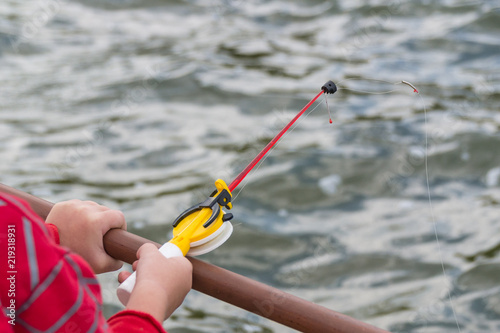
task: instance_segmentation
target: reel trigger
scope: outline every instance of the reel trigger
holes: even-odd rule
[[[225,189],[221,190],[218,195],[214,197],[212,196],[208,198],[203,202],[193,206],[182,213],[174,220],[173,225],[174,228],[178,226],[180,222],[190,215],[205,208],[210,208],[212,211],[212,213],[208,220],[203,224],[203,227],[208,228],[217,218],[220,214],[220,207],[224,207],[228,209],[232,209],[231,198],[231,194]],[[233,217],[231,213],[231,217],[222,218],[223,222],[229,220]],[[229,214],[224,214],[225,216]]]

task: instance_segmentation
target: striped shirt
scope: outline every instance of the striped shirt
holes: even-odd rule
[[[60,246],[57,228],[53,225],[47,224],[33,212],[27,203],[15,197],[0,193],[0,299],[2,311],[0,318],[0,332],[69,332],[73,333],[88,332],[165,332],[161,324],[150,315],[139,311],[125,310],[116,314],[106,321],[102,313],[102,301],[100,287],[92,269],[85,260],[65,247]]]

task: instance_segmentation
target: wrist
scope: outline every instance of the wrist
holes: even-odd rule
[[[136,284],[133,290],[126,308],[132,310],[140,311],[148,313],[161,323],[174,311],[169,309],[168,305],[169,301],[168,293],[164,288],[157,286],[157,284],[152,281],[141,281]]]

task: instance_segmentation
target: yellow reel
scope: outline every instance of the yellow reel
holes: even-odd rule
[[[231,199],[232,195],[226,184],[223,180],[219,179],[214,183],[217,189],[215,194],[205,200],[205,201],[190,208],[181,214],[174,222],[173,237],[169,242],[175,244],[182,251],[184,255],[194,256],[203,254],[211,251],[224,243],[229,238],[232,233],[233,227],[229,221],[232,217],[231,213],[226,213],[222,210],[222,206],[228,209],[232,209]]]
[[[174,222],[173,237],[169,242],[165,244],[158,250],[167,258],[185,255],[193,256],[203,254],[211,251],[225,242],[232,233],[233,227],[229,221],[232,217],[231,213],[226,213],[222,210],[222,206],[228,209],[232,209],[231,198],[231,193],[224,181],[218,179],[215,183],[217,190],[214,194],[201,203],[192,207],[181,214]],[[136,273],[134,272],[121,284],[117,290],[117,295],[122,304],[126,305],[128,302],[136,281]]]

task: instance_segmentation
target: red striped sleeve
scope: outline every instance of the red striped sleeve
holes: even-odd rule
[[[56,244],[60,245],[60,241],[58,229],[54,224],[46,223],[45,225],[47,228],[52,238]]]
[[[134,331],[151,332],[165,332],[159,323],[148,314],[137,312],[123,311],[112,317],[108,325],[102,314],[102,302],[99,284],[90,266],[81,257],[58,245],[57,228],[51,231],[51,225],[45,224],[43,220],[34,214],[26,203],[15,197],[0,193],[0,262],[8,264],[7,269],[0,270],[0,301],[4,315],[0,319],[0,332],[31,332],[42,331],[65,332],[130,332]],[[13,304],[12,316],[4,316],[10,314],[8,305]]]
[[[155,319],[149,314],[142,312],[131,310],[125,310],[116,314],[109,319],[108,322],[113,332],[128,333],[132,333],[141,331],[148,332],[152,332],[165,333],[165,331],[159,322]]]

